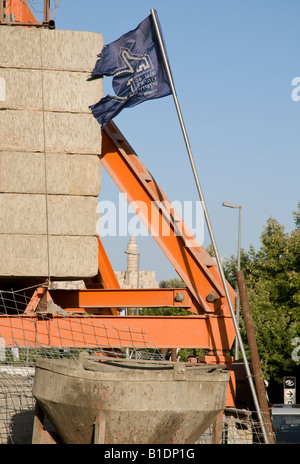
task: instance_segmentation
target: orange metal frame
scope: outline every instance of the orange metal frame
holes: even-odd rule
[[[5,11],[6,15],[13,15],[14,17],[14,22],[29,25],[37,25],[38,23],[35,17],[30,9],[26,3],[26,1],[14,0],[6,0],[6,4]]]
[[[134,210],[163,251],[179,275],[190,290],[201,307],[201,312],[214,312],[230,314],[221,279],[214,261],[198,242],[180,216],[172,207],[171,203],[114,123],[110,121],[102,132],[102,153],[100,157],[102,165],[110,175],[120,190],[124,194]],[[206,297],[214,293],[217,297],[215,302],[209,302]],[[233,303],[236,295],[232,288],[228,286]]]
[[[178,273],[186,283],[187,289],[120,289],[119,285],[99,237],[98,248],[99,272],[93,282],[87,282],[87,290],[52,290],[41,288],[36,290],[23,316],[22,321],[38,319],[41,314],[49,314],[49,304],[53,303],[64,309],[70,322],[75,320],[73,313],[93,316],[98,322],[109,316],[117,325],[131,323],[148,332],[153,344],[159,348],[166,347],[186,348],[191,347],[208,349],[213,357],[207,358],[216,363],[215,356],[224,358],[231,347],[235,336],[235,331],[219,276],[214,262],[205,250],[194,240],[194,247],[187,246],[190,236],[176,234],[175,229],[180,221],[183,225],[182,231],[188,230],[176,212],[170,212],[170,202],[119,131],[114,123],[110,122],[103,132],[103,149],[100,158],[102,164],[111,175],[122,192],[126,193],[131,204],[138,199],[141,207],[136,211],[151,232],[157,223],[153,224],[143,208],[150,210],[152,202],[164,201],[164,206],[158,210],[161,222],[165,221],[170,230],[169,236],[161,232],[167,229],[155,230],[154,238],[168,257]],[[120,309],[129,307],[178,307],[185,308],[198,317],[176,317],[172,318],[141,316],[134,319],[120,316]],[[2,337],[9,335],[4,331],[16,328],[19,323],[15,317],[0,316]],[[55,312],[47,322],[48,327],[59,327],[63,322]],[[215,302],[209,302],[208,295],[215,295]],[[235,292],[229,287],[231,297],[235,298]],[[27,340],[26,330],[22,339]],[[60,338],[62,345],[65,346],[65,340]],[[37,322],[37,326],[42,325],[42,321]]]

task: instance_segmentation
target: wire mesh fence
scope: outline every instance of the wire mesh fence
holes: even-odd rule
[[[37,305],[34,312],[26,312],[32,303],[32,292],[28,292],[23,291],[0,291],[0,444],[24,444],[31,443],[35,409],[35,400],[32,393],[35,371],[35,362],[37,358],[49,358],[60,359],[67,358],[77,359],[81,351],[86,351],[90,354],[94,354],[120,358],[129,358],[151,360],[164,360],[164,355],[154,345],[145,330],[111,324],[92,314],[78,314],[66,315],[57,308],[55,313],[45,312],[45,300],[41,299]],[[222,434],[220,444],[244,444],[264,443],[260,425],[254,414],[246,410],[226,409],[223,415]],[[202,436],[197,440],[196,444],[209,444],[214,443],[214,426],[210,426]],[[45,429],[52,430],[51,424],[46,422]]]
[[[35,369],[35,362],[37,358],[49,358],[58,359],[67,358],[77,359],[82,350],[92,354],[102,355],[117,358],[129,358],[151,360],[160,360],[164,359],[162,354],[154,345],[145,330],[121,326],[104,322],[98,317],[92,314],[74,313],[67,316],[61,308],[55,308],[55,312],[51,314],[51,304],[41,297],[33,311],[28,311],[34,303],[33,289],[24,289],[20,291],[0,291],[0,444],[10,443],[18,444],[31,442],[34,417],[35,401],[32,392]],[[47,427],[51,429],[51,423]]]
[[[28,0],[24,1],[25,0],[22,1],[27,4],[38,20],[42,21],[43,20],[44,8],[44,4],[45,4],[44,0]],[[57,12],[59,8],[64,2],[64,0],[51,0],[50,3],[50,10],[51,18],[55,18],[57,14]]]
[[[265,442],[260,423],[257,417],[256,412],[243,409],[226,408],[223,413],[223,419],[221,436],[218,444],[229,445],[246,444],[244,445],[265,444]],[[201,437],[197,440],[196,444],[216,444],[214,433],[214,426],[211,424]],[[270,422],[269,416],[263,419]],[[275,433],[274,435],[274,441],[275,439]]]

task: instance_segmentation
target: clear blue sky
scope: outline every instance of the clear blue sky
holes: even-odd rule
[[[275,0],[185,0],[137,0],[91,1],[63,0],[55,18],[57,29],[83,30],[103,33],[104,42],[108,44],[135,27],[155,8],[159,15],[178,97],[191,145],[220,256],[228,258],[237,252],[238,211],[223,207],[223,201],[242,205],[242,248],[248,251],[251,244],[257,249],[260,245],[260,235],[270,215],[285,226],[288,233],[294,226],[292,212],[296,210],[299,199],[299,149],[300,103],[292,100],[292,79],[300,75],[300,0],[279,1]],[[123,110],[114,120],[155,178],[171,200],[199,200],[172,97],[168,96],[162,99],[149,101],[130,109]],[[141,255],[141,270],[155,270],[158,281],[177,276],[151,237],[137,237]],[[125,250],[129,237],[102,238],[104,245],[115,270],[124,270],[126,266]],[[103,172],[102,192],[99,198],[117,201],[118,191],[109,177]],[[210,244],[209,234],[205,230],[204,247]],[[111,91],[104,82],[104,94]]]

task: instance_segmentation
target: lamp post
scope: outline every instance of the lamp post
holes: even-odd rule
[[[237,271],[240,271],[240,265],[241,243],[241,212],[242,206],[226,202],[223,202],[222,205],[226,207],[237,209],[239,209],[238,230],[238,241],[237,260]],[[240,307],[240,298],[238,289],[238,285],[236,288],[237,289],[236,310],[236,316],[237,324],[239,327]],[[239,352],[238,341],[236,337],[235,344],[235,360],[237,361],[239,358]]]

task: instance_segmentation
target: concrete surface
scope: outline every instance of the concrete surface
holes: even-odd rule
[[[89,154],[101,154],[101,133],[100,126],[96,120],[91,114],[71,113],[51,112],[16,110],[2,110],[0,113],[0,145],[1,151],[8,151],[43,152],[60,153]]]
[[[0,265],[0,275],[3,277],[10,277],[14,276],[23,277],[35,277],[48,278],[48,248],[47,244],[48,240],[46,235],[19,235],[11,234],[0,234],[0,252],[1,256]],[[97,254],[98,248],[97,237],[67,236],[49,236],[49,253],[50,273],[51,277],[62,278],[76,278],[80,275],[87,277],[91,277],[97,274],[98,264],[92,257]]]
[[[89,106],[99,100],[99,97],[102,93],[102,80],[87,81],[90,73],[78,72],[52,71],[44,70],[46,71],[28,69],[4,68],[0,68],[0,79],[5,80],[5,92],[0,99],[0,109],[37,110],[86,113],[90,114]]]
[[[83,31],[55,30],[15,27],[0,27],[1,59],[1,67],[6,67],[36,69],[40,69],[43,63],[43,69],[70,71],[80,71],[91,72],[95,64],[97,57],[104,45],[102,34]]]
[[[24,194],[2,194],[0,197],[0,234],[17,234],[24,235],[28,234],[33,235],[47,234],[47,230],[50,235],[72,235],[95,236],[96,232],[95,220],[100,219],[97,216],[97,207],[98,203],[97,198],[93,197],[50,195],[46,199],[46,195]],[[77,219],[80,214],[80,221]]]
[[[46,154],[35,152],[0,152],[0,193],[44,193],[48,190],[48,194],[79,195],[85,195],[98,196],[101,188],[101,166],[97,155],[57,154]],[[47,164],[47,190],[45,185],[45,158]]]

